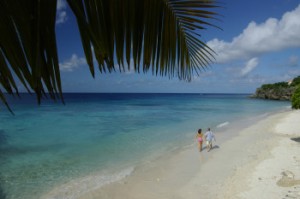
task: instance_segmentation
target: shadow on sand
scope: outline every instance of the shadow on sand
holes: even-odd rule
[[[291,140],[298,142],[300,142],[300,137],[295,137],[297,138],[291,138]]]
[[[218,145],[214,145],[211,150],[215,149],[219,149],[220,147]]]
[[[217,149],[221,148],[217,145],[214,145],[211,150]],[[202,149],[202,151],[205,150],[207,150],[207,147],[205,145]]]

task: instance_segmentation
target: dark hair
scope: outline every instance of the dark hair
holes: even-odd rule
[[[202,131],[202,129],[198,129],[198,133],[199,135]]]

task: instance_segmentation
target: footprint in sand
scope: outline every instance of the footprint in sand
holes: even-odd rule
[[[290,171],[285,171],[280,174],[282,174],[282,178],[281,179],[277,181],[277,185],[283,187],[291,187],[296,185],[300,185],[300,179],[294,179],[294,174]]]
[[[285,171],[280,174],[282,174],[282,178],[281,179],[277,181],[277,185],[281,187],[293,187],[294,185],[294,190],[290,191],[286,194],[284,198],[291,198],[300,199],[300,186],[296,186],[299,185],[300,185],[300,180],[298,179],[294,179],[294,174],[290,171]]]

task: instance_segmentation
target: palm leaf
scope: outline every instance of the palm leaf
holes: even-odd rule
[[[215,1],[193,0],[96,0],[91,0],[87,1],[81,0],[67,0],[76,17],[81,34],[83,47],[88,57],[94,56],[98,62],[100,71],[110,71],[115,70],[115,61],[117,61],[120,69],[124,69],[123,65],[125,58],[129,66],[130,59],[132,56],[134,64],[133,69],[137,72],[141,71],[146,72],[150,70],[157,75],[177,76],[181,79],[187,80],[191,79],[192,71],[198,71],[210,64],[213,58],[213,51],[199,39],[200,35],[199,30],[204,29],[208,26],[216,26],[206,21],[208,19],[215,19],[216,13],[208,10],[219,6]],[[93,55],[91,49],[95,50]],[[89,64],[91,69],[94,66]]]
[[[62,94],[58,61],[55,33],[56,7],[56,1],[28,0],[1,0],[0,5],[0,17],[1,21],[0,26],[1,31],[0,34],[0,56],[1,72],[0,70],[1,79],[8,79],[6,86],[1,80],[1,85],[6,93],[10,94],[19,93],[13,79],[17,78],[29,92],[34,91],[37,97],[38,103],[40,103],[41,99],[45,94],[47,92],[51,98],[56,99],[58,93]],[[1,91],[0,95],[2,102],[6,103],[6,101],[3,92]]]
[[[212,0],[67,0],[70,7],[76,17],[84,51],[91,74],[94,76],[94,59],[97,60],[100,72],[110,72],[117,69],[124,71],[126,61],[129,68],[133,67],[136,72],[146,72],[150,71],[155,75],[159,75],[172,77],[176,76],[180,79],[189,81],[194,72],[198,73],[212,62],[214,53],[200,38],[200,30],[205,29],[209,26],[217,27],[208,21],[215,20],[216,13],[211,10],[219,6]],[[56,0],[0,0],[0,97],[3,103],[7,104],[3,92],[13,95],[18,93],[16,79],[30,92],[34,91],[39,104],[43,97],[48,95],[53,99],[62,98],[62,92],[55,32]],[[130,66],[130,59],[133,59],[133,66]]]

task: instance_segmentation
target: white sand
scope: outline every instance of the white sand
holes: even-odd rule
[[[296,198],[300,199],[300,143],[291,140],[292,137],[300,137],[300,111],[289,111],[270,116],[240,131],[232,138],[226,141],[222,137],[221,133],[217,138],[217,146],[210,152],[203,151],[202,153],[198,152],[196,143],[193,145],[179,151],[174,151],[172,155],[164,156],[152,162],[146,162],[134,170],[133,174],[118,182],[112,183],[86,194],[82,195],[82,199],[100,198],[103,199],[211,199],[238,198],[257,199]]]
[[[269,139],[261,141],[267,147],[257,147],[263,150],[257,153],[257,159],[251,161],[247,164],[242,164],[237,170],[226,182],[226,184],[223,189],[223,196],[218,198],[246,198],[250,199],[255,198],[265,199],[274,198],[296,198],[300,199],[300,143],[291,140],[292,137],[300,137],[300,111],[291,111],[291,112],[280,114],[268,119],[272,125],[267,128],[265,133],[269,133]],[[263,125],[268,123],[267,121],[263,121]]]

